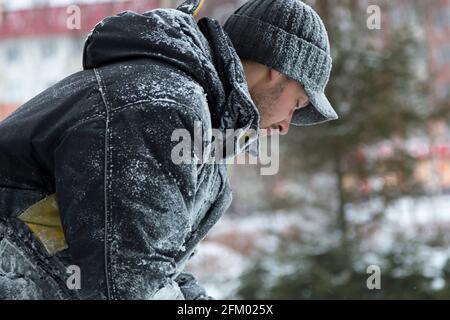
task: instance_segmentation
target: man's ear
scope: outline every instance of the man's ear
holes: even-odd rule
[[[283,75],[283,74],[278,71],[274,69],[269,68],[269,78],[270,82],[279,82],[281,78],[285,77]]]

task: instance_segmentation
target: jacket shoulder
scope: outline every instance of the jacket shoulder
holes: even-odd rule
[[[163,111],[164,106],[168,103],[175,104],[183,107],[187,111],[196,113],[202,120],[206,120],[210,118],[207,96],[202,86],[193,78],[181,70],[166,63],[156,60],[141,59],[132,61],[114,64],[97,69],[100,76],[101,84],[106,93],[106,97],[112,110],[126,108],[130,106],[144,102],[156,104],[156,107],[160,105]]]

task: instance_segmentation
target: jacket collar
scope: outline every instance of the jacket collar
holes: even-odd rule
[[[222,28],[216,20],[208,18],[202,18],[198,23],[199,28],[209,43],[211,56],[222,86],[220,89],[215,86],[208,87],[214,91],[222,91],[222,94],[216,95],[219,92],[211,92],[214,99],[210,108],[213,126],[219,129],[223,134],[227,135],[227,130],[234,129],[234,136],[240,141],[246,141],[241,146],[241,151],[245,150],[255,156],[259,156],[259,124],[260,118],[258,110],[251,98],[245,78],[243,66],[230,40]],[[239,154],[238,150],[234,155]]]

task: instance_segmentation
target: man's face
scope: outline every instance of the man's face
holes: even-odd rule
[[[280,135],[287,135],[292,117],[295,111],[300,108],[308,106],[309,101],[308,97],[302,85],[298,82],[287,78],[276,71],[271,71],[277,74],[266,80],[258,83],[250,91],[252,98],[258,108],[260,115],[260,129],[267,129],[267,135],[270,136],[273,130],[279,130]]]

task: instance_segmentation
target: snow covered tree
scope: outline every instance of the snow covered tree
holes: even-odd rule
[[[315,2],[314,6],[322,17],[329,33],[333,55],[333,71],[327,89],[327,95],[340,116],[340,120],[313,127],[292,128],[290,134],[284,140],[284,157],[289,159],[285,164],[282,174],[291,179],[296,172],[298,179],[323,175],[330,177],[334,184],[317,195],[320,210],[329,210],[331,218],[335,222],[330,224],[330,234],[339,229],[338,244],[318,254],[300,255],[299,264],[303,264],[312,274],[300,271],[282,279],[267,293],[277,298],[308,298],[307,294],[295,296],[294,291],[298,292],[309,287],[313,298],[363,297],[361,292],[368,292],[363,281],[366,277],[365,271],[355,269],[355,264],[361,257],[360,244],[371,228],[379,228],[384,218],[384,211],[390,203],[404,196],[416,196],[424,192],[414,173],[418,160],[408,151],[407,144],[409,138],[426,135],[426,124],[436,118],[448,114],[449,107],[448,103],[432,104],[424,74],[420,72],[425,62],[418,53],[421,44],[414,30],[404,27],[388,29],[388,16],[383,17],[380,31],[367,28],[367,2],[351,0],[321,0]],[[361,224],[351,221],[348,216],[349,205],[363,204],[375,199],[379,204],[373,209],[366,207],[364,211],[369,211],[370,218]],[[246,298],[259,297],[250,294],[256,283],[252,271],[244,277],[241,295]],[[411,271],[412,276],[402,281],[422,283],[418,286],[428,287],[429,283],[419,272]],[[402,293],[400,282],[398,286],[392,285],[391,292],[381,297],[412,297]],[[399,255],[388,255],[384,256],[388,266],[393,265]],[[384,16],[390,8],[390,4],[379,1]],[[255,269],[262,280],[266,277],[260,263]],[[417,296],[430,297],[431,293],[423,289]],[[385,271],[391,278],[394,267],[387,267]],[[285,254],[280,250],[280,259],[295,255]],[[294,244],[300,246],[308,245],[304,242]],[[330,198],[330,190],[334,197]]]
[[[420,187],[413,174],[416,162],[406,148],[405,143],[409,137],[425,133],[425,124],[434,114],[433,106],[427,103],[426,87],[417,71],[417,41],[408,29],[392,30],[388,32],[381,30],[370,30],[367,26],[365,5],[357,1],[334,1],[326,0],[317,2],[317,7],[329,31],[334,55],[333,72],[326,92],[337,109],[341,120],[315,127],[301,128],[295,133],[290,135],[288,143],[297,145],[297,154],[291,158],[296,160],[298,166],[308,173],[325,172],[334,177],[337,203],[337,225],[341,232],[343,258],[351,267],[350,228],[346,214],[346,204],[366,201],[370,198],[379,198],[385,203],[381,210],[390,202],[406,194],[421,192]],[[387,145],[389,155],[380,157],[379,149],[382,144]],[[380,181],[376,186],[369,185],[372,180]],[[374,212],[375,218],[383,212]]]

